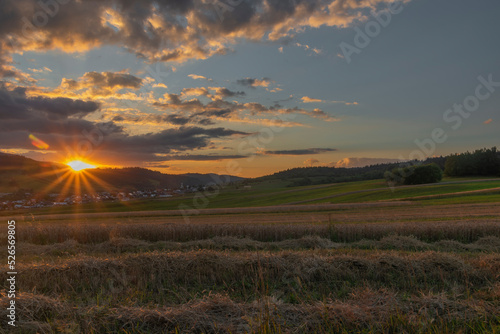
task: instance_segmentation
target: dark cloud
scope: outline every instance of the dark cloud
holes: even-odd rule
[[[71,116],[83,116],[95,112],[99,107],[98,103],[91,101],[74,100],[67,98],[58,98],[36,97],[32,97],[25,101],[26,106],[34,110],[38,110],[46,113],[49,117],[50,120],[55,118],[60,119],[65,119]]]
[[[235,159],[241,159],[248,158],[248,156],[240,155],[203,155],[191,154],[189,155],[172,155],[162,156],[161,158],[166,161],[202,161],[215,161]]]
[[[180,114],[157,114],[147,113],[125,114],[115,114],[115,115],[108,113],[106,118],[116,122],[120,123],[145,124],[153,124],[157,125],[162,124],[169,124],[179,126],[190,124],[208,125],[212,125],[216,123],[206,117],[225,117],[231,111],[227,110],[212,110],[204,112],[196,113],[189,116],[185,116]]]
[[[66,98],[52,98],[37,96],[28,96],[27,89],[20,87],[9,89],[0,85],[0,148],[34,149],[28,137],[32,133],[49,145],[50,150],[61,152],[80,152],[82,144],[90,145],[93,156],[109,163],[110,157],[115,157],[115,163],[121,161],[134,161],[138,162],[159,161],[157,154],[166,154],[201,149],[205,148],[213,144],[213,140],[237,136],[245,136],[249,133],[222,128],[204,128],[189,126],[184,126],[189,122],[193,123],[200,122],[210,116],[217,115],[222,117],[229,112],[225,110],[219,111],[213,110],[209,113],[185,117],[181,115],[164,115],[144,114],[137,116],[115,114],[109,122],[95,122],[82,118],[99,110],[100,104],[90,101],[74,100]],[[144,122],[144,115],[160,123],[180,125],[180,127],[167,129],[159,132],[135,135],[131,135],[114,122],[122,122],[126,120],[139,123]],[[119,80],[118,85],[124,84]]]
[[[198,99],[193,99],[185,101],[181,100],[180,95],[176,94],[166,94],[164,101],[154,101],[151,105],[162,108],[166,108],[175,110],[179,110],[194,111],[199,110],[204,108],[204,104]]]
[[[245,78],[243,79],[238,79],[236,83],[240,85],[253,88],[258,87],[268,87],[272,81],[268,78],[257,79],[255,78]]]
[[[169,129],[156,133],[151,133],[133,136],[123,134],[113,135],[109,136],[103,144],[102,148],[109,151],[113,151],[126,149],[129,152],[138,152],[156,154],[166,154],[172,151],[185,151],[203,148],[208,146],[212,139],[228,137],[239,135],[249,135],[248,133],[221,128],[214,128],[208,129],[197,127],[182,127],[174,129]]]
[[[230,109],[212,109],[197,113],[193,116],[203,116],[211,118],[213,117],[218,118],[226,118],[230,116],[232,112],[232,110]]]
[[[28,121],[40,118],[44,118],[50,120],[65,120],[70,117],[82,117],[97,111],[100,106],[97,102],[90,101],[74,100],[66,98],[51,98],[36,96],[27,96],[26,89],[20,87],[10,90],[5,87],[0,85],[0,119],[5,120],[24,120]]]
[[[127,119],[123,116],[119,115],[112,117],[112,120],[116,122],[121,122],[126,120]]]
[[[219,99],[222,99],[230,97],[244,96],[247,94],[243,91],[232,91],[226,88],[222,87],[218,87],[214,88],[210,88],[214,90],[215,90],[214,96]]]
[[[0,56],[17,51],[60,49],[67,51],[83,51],[104,45],[117,45],[150,61],[185,61],[192,58],[203,59],[218,54],[225,54],[229,46],[243,39],[258,41],[287,39],[307,27],[334,26],[346,26],[369,15],[370,10],[376,10],[393,0],[360,1],[356,0],[298,0],[290,1],[268,0],[243,0],[234,5],[216,1],[196,0],[164,0],[64,1],[62,5],[57,1],[19,0],[0,0],[0,39],[4,52],[0,52]],[[2,70],[3,76],[16,74],[4,66]],[[248,81],[248,85],[256,85]]]
[[[247,94],[243,91],[232,91],[224,87],[211,87],[207,88],[203,87],[198,87],[196,88],[184,88],[181,93],[180,97],[195,96],[204,96],[209,98],[213,100],[213,101],[222,100],[229,97],[241,97]],[[176,100],[177,104],[181,100]]]
[[[117,73],[107,72],[100,73],[96,72],[87,72],[83,77],[84,80],[88,80],[90,84],[98,87],[113,88],[119,87],[120,88],[131,88],[138,89],[142,84],[142,79],[132,75],[128,74]]]
[[[304,149],[284,150],[268,151],[268,150],[261,152],[260,153],[260,154],[265,155],[293,155],[297,156],[304,155],[311,155],[324,153],[329,152],[333,152],[337,151],[337,149],[327,148],[311,148],[309,149]]]
[[[280,105],[276,104],[270,107],[267,107],[259,103],[252,102],[248,103],[242,103],[235,101],[228,101],[217,99],[205,104],[198,99],[183,100],[179,94],[166,94],[164,99],[157,101],[153,101],[152,105],[158,108],[173,111],[191,112],[193,116],[190,120],[199,121],[195,116],[200,116],[202,115],[217,118],[229,118],[235,116],[239,113],[248,112],[253,115],[264,114],[271,114],[275,115],[286,114],[301,114],[328,121],[336,121],[337,119],[329,115],[321,109],[308,110],[296,107],[292,108],[284,108]]]
[[[149,168],[168,168],[172,167],[170,165],[162,164],[147,164],[146,166]]]
[[[100,110],[100,106],[97,102],[59,97],[52,97],[32,95],[38,91],[29,88],[1,85],[0,90],[0,148],[34,149],[28,137],[32,133],[49,145],[50,150],[60,152],[78,152],[82,144],[90,145],[93,159],[107,163],[134,162],[163,162],[161,155],[179,156],[181,160],[184,155],[177,153],[211,148],[217,140],[226,140],[234,136],[246,136],[250,133],[223,128],[203,128],[198,126],[202,125],[206,127],[213,125],[219,120],[238,119],[239,113],[309,113],[301,109],[283,109],[278,105],[267,107],[254,103],[245,104],[234,101],[229,102],[221,99],[215,99],[205,104],[197,99],[185,101],[177,94],[166,94],[164,100],[156,105],[169,109],[169,113],[160,114],[146,113],[115,113],[101,118],[101,122],[90,121],[87,117]],[[118,77],[108,74],[94,74],[87,77],[92,79],[91,83],[105,87],[122,87],[134,79],[127,76]],[[176,126],[154,133],[132,135],[126,131],[123,124],[128,122],[140,125],[147,123]],[[192,159],[218,160],[229,158],[243,158],[237,155],[218,156],[198,154]],[[231,95],[230,90],[219,90],[220,94]],[[266,154],[287,154],[275,151]],[[307,154],[295,151],[288,154]],[[96,137],[100,139],[95,143]]]
[[[376,6],[393,0],[360,1],[356,0],[299,0],[289,1],[267,0],[245,0],[234,6],[220,8],[215,1],[197,0],[124,0],[102,1],[92,0],[72,1],[0,0],[0,79],[9,79],[10,84],[0,84],[0,148],[32,148],[27,135],[34,133],[49,144],[51,149],[63,151],[87,139],[84,133],[93,131],[104,124],[88,120],[100,109],[100,104],[86,99],[91,98],[108,98],[121,89],[137,90],[143,86],[142,79],[126,73],[89,72],[79,78],[64,79],[58,91],[44,92],[41,87],[15,88],[14,81],[33,83],[33,79],[15,67],[11,55],[22,52],[56,50],[63,52],[84,52],[94,48],[110,45],[122,47],[148,62],[202,59],[227,52],[228,47],[242,40],[277,40],[289,37],[306,27],[344,26],[358,20]],[[199,127],[213,125],[217,121],[263,114],[301,114],[325,120],[335,120],[321,109],[284,108],[278,105],[269,107],[256,103],[243,103],[224,100],[246,96],[244,91],[233,91],[223,87],[209,87],[205,97],[212,100],[207,103],[196,99],[186,100],[182,94],[168,94],[162,99],[150,102],[153,106],[169,112],[165,115],[144,116],[116,115],[105,125],[109,129],[102,143],[93,148],[94,154],[106,161],[114,157],[118,161],[158,161],[158,154],[169,154],[207,147],[214,140],[248,133],[221,128],[210,129]],[[159,124],[166,124],[168,129],[155,133],[132,135],[126,132],[119,122],[142,122],[151,120]],[[268,78],[243,78],[237,83],[246,87],[266,87],[273,82]]]
[[[196,122],[200,125],[206,126],[210,125],[214,125],[217,123],[207,118],[204,119],[200,119],[200,120]]]
[[[197,127],[184,127],[164,130],[160,132],[137,135],[129,135],[111,122],[106,125],[79,120],[75,120],[85,123],[72,129],[69,122],[59,130],[54,128],[52,124],[46,128],[24,123],[25,127],[21,126],[7,130],[2,127],[0,134],[0,148],[34,149],[28,137],[32,133],[49,145],[50,149],[69,156],[79,155],[104,163],[112,164],[129,163],[137,165],[145,162],[166,161],[161,155],[179,152],[203,149],[213,145],[213,140],[227,138],[235,136],[245,136],[250,134],[244,132],[221,128],[206,129]],[[104,132],[99,129],[109,129]]]
[[[29,133],[51,135],[62,135],[68,137],[65,141],[71,140],[71,136],[78,140],[83,134],[92,131],[98,123],[94,123],[86,120],[80,119],[51,120],[41,117],[37,117],[26,120],[9,120],[0,124],[0,130],[6,133],[14,131],[25,131]],[[114,124],[110,130],[112,132],[123,132],[123,128]]]
[[[185,125],[189,123],[190,122],[190,118],[177,115],[168,115],[163,118],[165,122],[176,125]]]

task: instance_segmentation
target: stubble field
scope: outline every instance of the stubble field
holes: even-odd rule
[[[18,215],[16,219],[18,285],[17,306],[18,326],[15,331],[5,326],[7,299],[7,270],[0,271],[2,286],[1,304],[2,332],[41,333],[495,333],[500,331],[500,203],[431,205],[407,202],[370,205],[365,204],[253,208],[237,210],[206,210],[186,221],[181,215],[150,212],[121,213],[114,215],[54,215],[42,216]],[[5,234],[1,239],[6,249]]]

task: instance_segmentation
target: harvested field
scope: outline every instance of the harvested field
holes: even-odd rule
[[[263,213],[215,214],[194,216],[191,223],[171,220],[183,218],[176,216],[87,217],[85,223],[62,219],[56,216],[20,221],[17,227],[18,274],[17,289],[18,333],[372,333],[496,333],[500,327],[500,234],[499,205],[433,206],[423,209],[419,204],[408,204],[403,207],[354,206],[335,211],[310,211]],[[1,316],[5,319],[7,302],[5,283],[0,298]],[[309,215],[326,218],[313,221],[304,218]],[[1,270],[1,282],[6,282],[7,270]]]

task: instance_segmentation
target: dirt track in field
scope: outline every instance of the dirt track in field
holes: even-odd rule
[[[281,206],[246,208],[216,209],[205,209],[183,215],[179,210],[165,211],[151,211],[103,213],[69,214],[33,216],[29,214],[15,215],[7,218],[23,222],[44,223],[42,222],[92,224],[98,223],[111,224],[126,224],[149,223],[169,224],[186,223],[205,223],[209,224],[226,223],[260,223],[264,224],[273,223],[318,223],[331,222],[335,223],[356,222],[424,221],[428,220],[443,221],[468,221],[483,220],[500,221],[500,203],[442,205],[438,206],[424,206],[418,203],[406,202],[379,202],[375,203],[339,204]]]

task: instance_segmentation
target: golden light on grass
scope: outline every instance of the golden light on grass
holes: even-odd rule
[[[96,168],[96,166],[86,162],[79,160],[72,160],[74,161],[67,162],[66,165],[68,165],[73,171],[78,172],[79,172],[86,169],[92,169]]]

